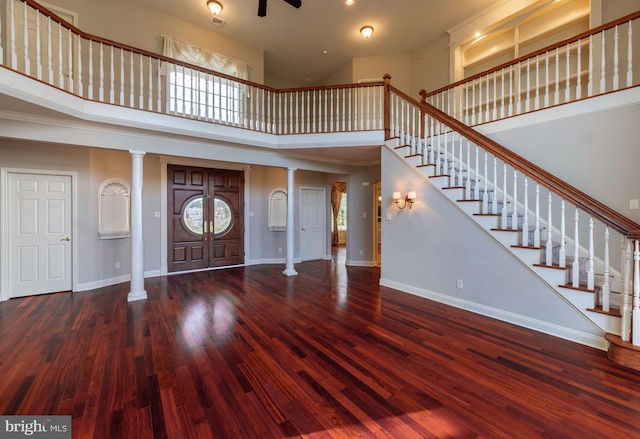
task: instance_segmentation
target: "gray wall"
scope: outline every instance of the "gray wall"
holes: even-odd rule
[[[597,336],[600,332],[578,312],[559,297],[518,261],[415,171],[388,149],[382,150],[382,249],[381,284],[483,313],[543,330],[555,327]],[[418,198],[412,209],[398,210],[392,202],[392,192],[416,190]],[[462,280],[463,289],[456,288],[457,280]]]

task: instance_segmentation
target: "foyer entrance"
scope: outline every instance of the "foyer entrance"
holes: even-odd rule
[[[242,212],[244,204],[243,198],[244,188],[244,171],[201,168],[173,165],[168,165],[167,171],[168,217],[169,221],[168,234],[169,249],[168,256],[168,271],[172,272],[197,269],[235,265],[244,263],[244,229]]]

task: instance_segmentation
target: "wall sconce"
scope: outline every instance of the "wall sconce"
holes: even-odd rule
[[[413,204],[416,200],[417,196],[415,191],[409,191],[406,195],[399,192],[393,192],[392,198],[394,202],[399,209],[404,209],[408,204],[410,210]]]
[[[219,14],[222,11],[223,7],[221,3],[217,1],[213,0],[209,0],[208,2],[207,0],[207,5],[214,16]]]

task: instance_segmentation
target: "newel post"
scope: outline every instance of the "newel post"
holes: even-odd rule
[[[421,89],[419,92],[419,97],[420,95],[419,101],[421,105],[420,108],[420,138],[423,139],[425,138],[425,117],[426,113],[424,109],[424,104],[426,103],[427,93],[425,89]]]
[[[390,85],[391,75],[387,73],[383,76],[384,84],[384,112],[383,119],[385,139],[390,139]]]

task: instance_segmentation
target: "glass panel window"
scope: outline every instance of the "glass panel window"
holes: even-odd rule
[[[231,80],[191,70],[176,66],[174,70],[169,73],[169,112],[181,114],[233,124],[240,124],[241,100],[241,85]]]
[[[197,197],[188,202],[184,209],[182,217],[183,222],[186,228],[191,232],[197,235],[202,235],[203,231],[203,197]]]
[[[343,193],[341,199],[340,206],[337,219],[338,227],[338,231],[347,231],[347,193]]]
[[[214,235],[218,235],[222,234],[226,232],[231,228],[233,219],[232,212],[230,206],[226,202],[221,199],[216,197],[214,200]]]

